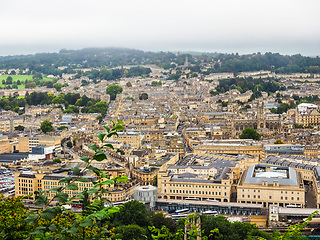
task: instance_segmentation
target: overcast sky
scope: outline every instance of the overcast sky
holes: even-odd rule
[[[312,56],[320,55],[320,0],[314,0],[180,0],[164,0],[158,1],[148,0],[16,0],[0,0],[0,55],[26,54],[40,52],[56,52],[63,48],[70,49],[79,49],[89,47],[123,47],[154,51],[196,51],[238,53],[269,52],[279,52],[283,54],[294,54],[299,53]]]

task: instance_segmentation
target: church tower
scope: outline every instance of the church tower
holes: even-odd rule
[[[262,101],[260,106],[260,101],[257,101],[257,120],[258,128],[266,128],[266,121],[264,111],[264,102]]]

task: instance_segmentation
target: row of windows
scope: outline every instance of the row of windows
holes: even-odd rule
[[[43,185],[66,185],[63,183],[55,182],[43,181]],[[92,187],[92,183],[75,183],[79,186],[86,187]]]
[[[19,182],[19,186],[30,187],[32,187],[32,184],[20,183]]]
[[[221,186],[211,186],[205,185],[207,186],[201,185],[203,186],[199,185],[188,185],[174,184],[170,184],[170,186],[177,187],[190,187],[188,188],[193,187],[194,187],[198,188],[196,187],[202,188],[200,187],[205,188],[210,188],[221,189]],[[166,186],[166,184],[163,185]],[[226,187],[223,188],[226,189]]]
[[[20,179],[20,177],[18,181],[21,182],[28,183],[32,183],[32,180],[26,179]]]
[[[286,191],[281,191],[281,194],[289,194],[291,193],[289,193]],[[257,190],[253,189],[253,192],[256,192],[256,190],[259,194],[260,190]],[[293,192],[292,190],[291,194],[294,194],[296,193],[299,194],[299,192]],[[246,190],[244,189],[242,189],[242,193],[243,192]],[[247,192],[250,192],[250,189],[246,189],[249,191]]]
[[[288,197],[285,197],[281,196],[281,200],[288,200]],[[260,195],[253,195],[253,198],[257,198],[260,199]],[[301,199],[298,197],[295,199],[298,201]],[[248,195],[247,194],[247,198],[250,198],[252,196]],[[242,195],[242,198],[245,198],[245,195]],[[269,196],[269,199],[272,199],[272,196]],[[291,197],[291,200],[294,200],[294,197]]]
[[[31,189],[23,187],[19,187],[19,190],[26,192],[29,192],[27,191],[32,192],[34,191],[32,190],[34,189],[30,188]]]
[[[213,192],[197,191],[179,190],[170,190],[170,193],[180,193],[195,194],[201,194],[205,195],[203,194],[210,195],[221,195],[221,192]],[[225,197],[227,195],[225,191],[224,193]],[[166,192],[166,188],[164,191]]]

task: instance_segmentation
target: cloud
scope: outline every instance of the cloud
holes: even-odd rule
[[[320,19],[318,12],[320,8],[320,2],[316,0],[303,1],[297,0],[259,0],[229,0],[167,1],[128,0],[112,1],[94,0],[88,1],[80,0],[76,1],[72,0],[65,1],[59,0],[53,1],[49,0],[45,1],[35,0],[26,1],[20,0],[1,0],[0,5],[0,20],[3,24],[1,28],[0,55],[4,55],[8,52],[25,51],[35,52],[41,49],[49,49],[72,48],[118,46],[136,48],[144,50],[182,50],[178,48],[193,50],[200,49],[214,51],[222,48],[225,52],[243,51],[259,51],[256,49],[267,49],[287,53],[299,51],[306,54],[314,53],[320,55],[320,30],[318,26]]]

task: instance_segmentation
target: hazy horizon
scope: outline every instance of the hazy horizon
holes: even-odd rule
[[[100,46],[101,47],[92,46],[90,47],[87,47],[75,49],[69,48],[54,49],[51,51],[37,51],[39,52],[28,51],[27,52],[25,48],[22,48],[22,51],[17,53],[0,55],[0,57],[13,56],[31,55],[38,54],[47,53],[49,54],[54,53],[58,53],[62,50],[67,50],[74,51],[93,48],[99,48],[103,49],[108,48],[119,48],[128,49],[141,50],[145,52],[168,52],[177,53],[179,52],[183,54],[184,53],[204,53],[233,54],[238,54],[242,55],[259,53],[264,54],[268,52],[274,53],[278,53],[282,55],[290,55],[301,54],[302,56],[313,57],[319,57],[320,55],[320,54],[316,55],[308,55],[297,52],[295,53],[285,53],[277,51],[258,51],[248,52],[228,51],[230,52],[224,51],[217,51],[197,50],[150,50],[146,50],[135,48],[124,47],[120,46],[119,47],[107,46],[106,47]]]
[[[0,46],[0,56],[32,54],[46,52],[57,52],[62,49],[79,49],[95,47],[119,47],[157,52],[159,51],[182,52],[190,51],[203,52],[236,53],[242,54],[271,52],[286,55],[300,54],[306,56],[320,56],[320,30],[318,26],[320,22],[320,16],[317,12],[320,8],[320,1],[316,0],[303,1],[299,0],[263,0],[259,1],[253,0],[216,0],[210,1],[206,0],[192,1],[184,0],[153,2],[144,0],[132,1],[127,0],[117,1],[93,0],[89,2],[84,0],[54,1],[46,1],[32,0],[28,1],[16,0],[2,0],[0,4],[0,19],[2,23]]]

